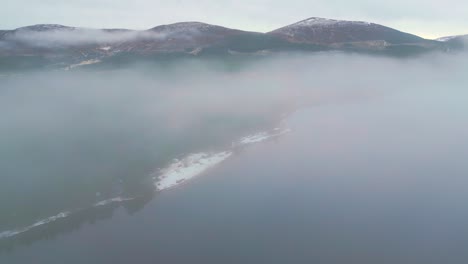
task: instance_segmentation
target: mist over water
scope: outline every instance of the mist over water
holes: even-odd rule
[[[141,68],[96,73],[88,72],[44,72],[3,79],[1,103],[2,119],[0,133],[2,164],[1,210],[7,217],[2,217],[2,222],[11,218],[13,223],[22,223],[15,217],[25,213],[24,219],[49,216],[69,207],[81,207],[101,199],[123,194],[132,194],[145,187],[144,179],[158,168],[165,165],[173,159],[195,151],[209,151],[229,145],[241,135],[259,130],[279,119],[274,113],[284,111],[287,103],[280,100],[279,84],[252,89],[247,73],[222,73],[201,69],[194,65],[184,69],[177,69],[161,72]]]
[[[67,72],[37,72],[0,78],[0,103],[0,231],[26,226],[37,220],[71,209],[86,208],[98,201],[118,196],[136,196],[154,188],[150,174],[174,160],[195,152],[224,150],[241,137],[275,127],[286,117],[294,133],[284,139],[286,145],[263,144],[267,151],[262,151],[250,162],[241,158],[244,163],[235,161],[220,173],[220,180],[216,180],[216,174],[187,187],[195,198],[193,205],[208,199],[202,193],[215,193],[226,207],[221,214],[230,215],[229,210],[240,210],[231,184],[239,184],[253,204],[264,201],[266,205],[306,221],[339,221],[340,214],[363,215],[343,224],[343,239],[356,239],[364,224],[387,223],[397,210],[422,213],[446,223],[452,220],[458,229],[466,215],[453,215],[463,197],[467,168],[462,161],[468,156],[468,106],[465,102],[468,66],[466,54],[440,54],[406,60],[331,53],[312,55],[281,55],[249,62],[236,67],[215,61],[191,60],[164,67],[152,64],[133,65],[123,69],[96,71],[79,70]],[[340,237],[331,230],[339,226],[336,222],[327,226],[322,222],[321,239],[329,233],[329,245]],[[268,216],[256,214],[253,207],[244,204],[243,216],[254,215],[268,226]],[[274,204],[262,200],[267,192],[287,198]],[[414,247],[422,233],[421,228],[410,240],[408,247]],[[301,241],[300,231],[307,227],[304,223],[292,233]],[[214,190],[221,180],[225,196]],[[354,204],[346,204],[342,197],[352,195]],[[194,218],[200,221],[214,221],[195,214]],[[248,225],[239,224],[238,231],[248,230]],[[184,201],[183,189],[175,205]],[[375,211],[378,215],[373,219],[367,209]],[[274,229],[280,228],[277,221],[271,222]],[[149,209],[163,214],[168,210]],[[396,221],[405,221],[398,212]],[[436,240],[435,232],[427,235]]]

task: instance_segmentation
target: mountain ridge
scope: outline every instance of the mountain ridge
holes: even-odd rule
[[[415,43],[424,41],[424,38],[381,25],[373,23],[361,21],[355,21],[339,20],[316,17],[312,17],[269,32],[269,34],[273,34],[277,36],[299,42],[325,44],[352,42],[365,41],[385,41],[396,44],[405,43]]]
[[[465,47],[454,41],[442,41],[430,40],[371,22],[338,20],[325,18],[312,17],[265,33],[247,31],[194,21],[182,22],[157,26],[143,30],[119,29],[98,29],[66,26],[57,24],[40,24],[23,27],[12,30],[0,30],[0,68],[13,60],[5,61],[10,58],[39,61],[62,65],[88,65],[90,61],[99,62],[117,57],[123,58],[161,56],[192,56],[215,55],[231,56],[241,54],[264,54],[273,52],[308,51],[324,51],[333,50],[404,56],[416,55],[436,50],[443,51],[460,49]]]

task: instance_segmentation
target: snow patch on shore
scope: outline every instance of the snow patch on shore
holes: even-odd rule
[[[250,144],[259,143],[269,139],[283,135],[292,131],[289,129],[284,129],[276,128],[271,132],[262,132],[248,136],[247,136],[243,138],[236,144],[234,145],[246,145]]]
[[[107,51],[111,50],[113,48],[110,46],[107,46],[99,48],[100,50]]]
[[[161,191],[167,189],[172,188],[188,180],[192,179],[206,170],[215,166],[228,158],[232,155],[232,152],[227,151],[213,154],[203,153],[192,154],[188,156],[181,160],[176,160],[166,168],[160,171],[162,173],[158,178],[157,184],[155,184],[158,191]]]
[[[0,239],[3,239],[12,237],[31,230],[37,227],[44,225],[49,224],[59,219],[62,219],[67,217],[81,210],[80,208],[79,210],[62,212],[54,216],[49,217],[41,220],[29,226],[19,229],[11,230],[0,232]],[[133,198],[116,197],[111,199],[105,200],[95,203],[93,207],[99,207],[108,205],[114,203],[118,203],[132,200],[135,198]]]
[[[284,129],[276,128],[269,132],[262,132],[241,138],[239,141],[233,142],[231,149],[227,151],[212,154],[208,153],[201,153],[191,154],[182,159],[183,160],[176,159],[166,168],[159,171],[159,176],[153,177],[155,181],[156,190],[160,191],[176,187],[176,186],[196,177],[207,170],[219,164],[230,157],[239,147],[262,142],[272,138],[280,136],[290,132],[290,129]]]
[[[88,65],[99,63],[102,61],[98,59],[89,59],[91,60],[86,60],[76,64],[73,64],[67,67],[66,70],[68,70],[78,67]]]
[[[118,197],[110,199],[101,201],[95,204],[94,203],[94,207],[104,206],[113,203],[118,203],[132,200],[135,198],[129,198],[119,197]]]
[[[39,221],[29,226],[25,227],[21,229],[12,230],[8,231],[4,231],[0,233],[0,239],[12,237],[17,235],[28,231],[36,227],[43,225],[48,224],[62,218],[64,218],[70,215],[72,213],[70,212],[61,212],[61,213]]]
[[[238,142],[241,144],[249,144],[261,142],[269,138],[269,134],[266,132],[263,132],[248,136],[247,136],[243,138]]]

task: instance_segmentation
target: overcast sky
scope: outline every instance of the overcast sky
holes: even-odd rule
[[[353,20],[361,20],[378,23],[430,38],[448,35],[463,34],[468,34],[468,0],[395,0],[391,1],[385,0],[265,0],[145,0],[2,0],[0,12],[0,29],[11,29],[27,25],[47,23],[100,28],[121,28],[144,29],[153,27],[157,25],[183,21],[200,21],[240,29],[265,32],[310,17],[322,17]]]

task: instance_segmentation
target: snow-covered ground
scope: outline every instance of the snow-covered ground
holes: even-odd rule
[[[161,174],[158,178],[156,185],[157,190],[159,191],[171,188],[188,180],[192,179],[203,172],[210,168],[211,168],[225,160],[232,155],[232,152],[226,151],[227,152],[213,153],[215,154],[202,153],[192,154],[181,160],[176,160],[166,168],[161,171]]]
[[[248,136],[242,138],[235,146],[251,144],[257,143],[276,137],[283,135],[292,131],[289,129],[284,129],[276,128],[271,132],[262,132]]]
[[[29,226],[19,229],[1,232],[0,235],[0,239],[5,238],[12,237],[19,234],[26,232],[36,227],[43,225],[48,224],[62,218],[64,218],[70,215],[72,213],[68,212],[62,212],[56,215],[39,221]]]
[[[119,203],[121,202],[133,200],[135,198],[129,198],[119,197],[118,197],[110,199],[101,201],[93,205],[96,207],[103,206],[113,203]]]
[[[70,211],[62,212],[54,216],[53,216],[40,220],[33,224],[29,226],[19,229],[11,230],[0,232],[0,239],[12,237],[17,235],[28,231],[40,226],[51,223],[57,220],[68,217],[74,213],[78,212],[81,210],[78,210],[74,211]],[[112,203],[119,203],[121,202],[133,200],[135,198],[133,198],[116,197],[111,199],[101,201],[94,204],[94,207],[98,207],[108,205]]]
[[[66,70],[68,70],[78,67],[86,65],[97,64],[95,63],[100,63],[101,61],[97,59],[93,59],[89,60],[86,60],[76,64],[73,64],[67,67]]]
[[[181,160],[177,159],[166,168],[159,171],[159,176],[154,177],[157,191],[160,191],[176,187],[176,186],[194,178],[209,169],[219,164],[230,157],[235,150],[240,147],[265,141],[269,139],[283,135],[290,132],[290,129],[284,129],[276,128],[270,132],[262,132],[241,138],[240,140],[233,143],[231,149],[227,151],[216,153],[201,153],[191,154]]]
[[[107,46],[99,48],[101,50],[108,51],[112,49],[112,47],[110,46]]]

